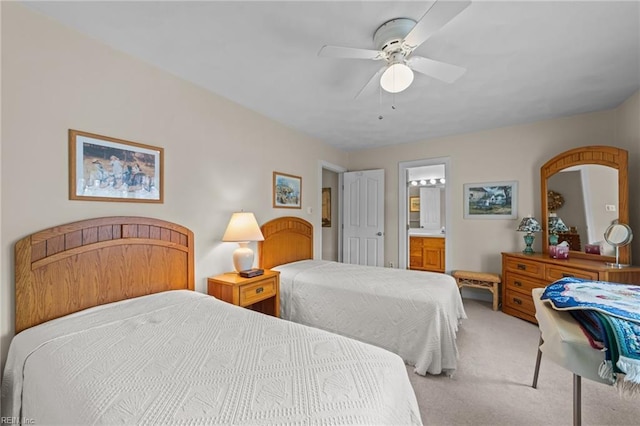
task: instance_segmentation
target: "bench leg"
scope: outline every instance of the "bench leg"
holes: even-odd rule
[[[494,284],[491,291],[493,295],[493,310],[496,311],[498,310],[499,304],[499,293],[497,284]]]

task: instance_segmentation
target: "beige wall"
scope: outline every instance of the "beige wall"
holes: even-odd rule
[[[605,111],[522,125],[434,139],[416,143],[361,151],[350,153],[349,170],[384,168],[386,173],[385,244],[385,264],[391,261],[398,265],[398,162],[449,156],[451,160],[450,177],[446,184],[452,188],[453,223],[447,225],[447,244],[451,246],[451,255],[447,265],[451,269],[467,269],[499,273],[501,269],[501,252],[520,251],[524,246],[522,234],[515,231],[519,219],[509,220],[463,219],[463,184],[470,183],[517,180],[519,184],[518,218],[530,214],[540,217],[540,168],[548,159],[570,148],[587,145],[615,145],[616,111]],[[534,249],[540,251],[540,237],[534,243]]]
[[[12,2],[2,2],[2,204],[1,249],[3,254],[0,287],[2,364],[13,332],[13,244],[25,235],[51,226],[86,218],[113,215],[135,215],[156,217],[183,224],[194,231],[196,238],[196,290],[206,291],[206,277],[232,269],[231,255],[237,244],[219,242],[231,213],[241,209],[254,212],[260,224],[276,216],[293,215],[312,221],[315,226],[316,253],[320,254],[319,162],[325,161],[346,167],[346,154],[128,56],[115,51]],[[165,200],[163,204],[69,201],[68,196],[68,161],[67,132],[69,128],[86,131],[165,148]],[[272,209],[271,175],[274,170],[300,176],[303,180],[302,210]]]
[[[615,110],[616,128],[615,139],[619,146],[629,151],[629,197],[630,225],[635,235],[632,245],[632,251],[633,263],[637,265],[640,264],[640,189],[638,184],[640,181],[640,91],[638,91]]]
[[[606,211],[606,205],[611,205],[618,206],[618,193],[611,188],[618,188],[618,174],[616,170],[609,167],[602,167],[592,166],[583,168],[584,178],[588,188],[585,194],[590,194],[587,198],[587,211],[591,212],[592,228],[588,231],[594,240],[583,240],[583,244],[587,243],[603,242],[603,253],[609,255],[615,255],[615,249],[604,241],[604,235],[606,230],[611,223],[619,217],[619,211]]]

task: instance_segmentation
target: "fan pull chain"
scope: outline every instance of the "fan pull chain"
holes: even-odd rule
[[[384,118],[382,114],[382,89],[380,85],[378,86],[379,92],[379,114],[378,119],[381,120]]]

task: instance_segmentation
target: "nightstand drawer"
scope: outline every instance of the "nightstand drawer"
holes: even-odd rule
[[[507,258],[505,261],[505,270],[515,272],[519,274],[522,274],[537,278],[544,278],[544,265],[539,262],[531,261],[525,259],[517,258]]]
[[[249,285],[245,285],[240,288],[240,298],[239,302],[240,306],[247,306],[253,304],[266,298],[272,297],[276,294],[277,282],[275,276],[274,278],[266,279],[254,284]]]
[[[570,277],[581,278],[591,280],[598,280],[599,276],[597,272],[592,272],[583,270],[551,265],[546,266],[546,279],[552,282],[565,277]]]

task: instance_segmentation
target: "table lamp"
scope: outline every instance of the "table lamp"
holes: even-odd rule
[[[534,238],[533,232],[541,232],[542,228],[537,220],[531,216],[528,216],[523,218],[518,227],[516,231],[528,233],[524,235],[524,239],[526,246],[522,253],[526,254],[533,254],[534,252],[531,246],[532,246],[535,236]]]
[[[249,242],[254,241],[263,241],[264,238],[253,213],[240,211],[233,213],[222,239],[225,242],[237,242],[240,246],[234,251],[233,258],[234,267],[237,272],[252,269],[254,258],[254,254],[252,249],[248,247]]]
[[[549,244],[552,245],[558,245],[558,237],[557,232],[568,232],[569,228],[564,223],[561,218],[556,215],[556,213],[550,213],[548,220]]]

